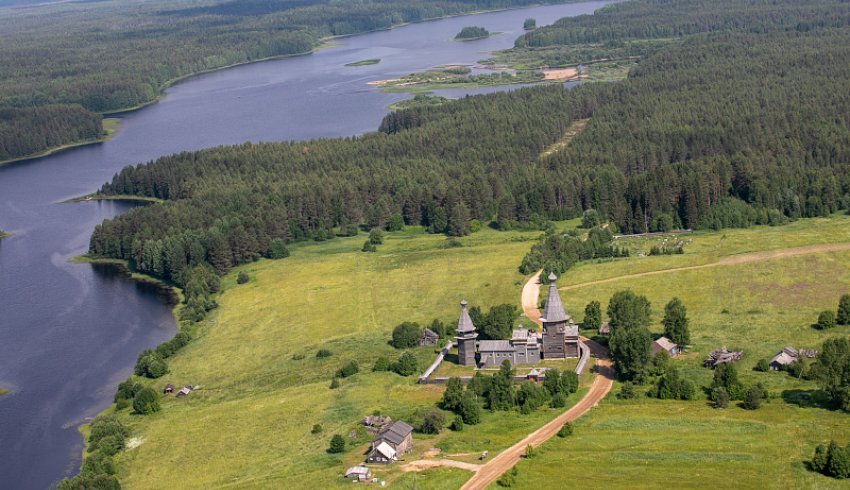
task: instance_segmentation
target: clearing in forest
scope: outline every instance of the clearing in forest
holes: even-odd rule
[[[566,130],[563,136],[557,141],[548,147],[541,153],[540,157],[543,158],[547,157],[566,148],[572,139],[582,132],[590,121],[590,119],[578,119],[580,120],[573,121]]]

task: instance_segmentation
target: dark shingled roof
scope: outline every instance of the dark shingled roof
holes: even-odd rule
[[[547,322],[563,322],[568,320],[569,318],[566,313],[556,285],[556,281],[557,277],[554,273],[550,273],[549,277],[550,285],[543,315],[543,319]]]
[[[475,332],[475,327],[468,313],[467,304],[466,299],[460,302],[461,308],[461,313],[458,324],[457,329],[458,333]]]
[[[413,427],[402,421],[396,421],[376,437],[375,440],[385,440],[394,445],[398,445],[413,431]]]

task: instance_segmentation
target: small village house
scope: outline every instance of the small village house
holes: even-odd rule
[[[780,370],[792,364],[802,357],[809,358],[816,358],[817,354],[817,350],[813,349],[802,349],[798,350],[790,346],[786,346],[771,359],[769,363],[769,369],[776,371]]]
[[[663,350],[667,352],[671,356],[669,357],[674,357],[679,354],[680,350],[678,345],[674,343],[665,337],[661,337],[654,341],[651,346],[651,352],[653,357]]]
[[[413,427],[402,421],[396,421],[377,435],[373,440],[367,456],[367,463],[388,464],[397,461],[399,455],[412,451],[413,441],[412,435]]]
[[[606,336],[610,335],[611,331],[609,322],[603,322],[598,330],[598,334],[602,336]]]
[[[425,328],[418,342],[418,346],[435,346],[438,344],[440,337],[437,333],[428,328]]]
[[[367,467],[362,465],[358,465],[348,469],[345,474],[345,478],[355,479],[360,482],[370,481],[372,475],[371,471]]]
[[[174,388],[173,384],[167,384],[164,388],[163,393],[165,394],[169,394],[173,393],[174,389]]]

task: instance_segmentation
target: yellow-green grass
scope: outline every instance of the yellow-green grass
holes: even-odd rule
[[[517,272],[517,263],[540,232],[499,233],[488,229],[461,239],[463,247],[448,247],[445,237],[424,234],[419,228],[388,235],[376,253],[359,252],[365,236],[292,246],[292,257],[276,261],[262,261],[241,267],[224,278],[219,308],[198,329],[197,338],[169,361],[170,373],[153,384],[158,388],[168,383],[201,385],[201,389],[182,399],[164,398],[162,412],[146,417],[122,415],[143,443],[119,456],[121,481],[125,488],[212,487],[321,487],[344,483],[339,476],[346,466],[362,461],[363,443],[341,457],[324,453],[333,433],[347,434],[362,417],[378,410],[395,418],[408,418],[416,408],[435,406],[443,387],[415,385],[415,376],[404,378],[392,373],[370,373],[370,368],[379,355],[395,359],[401,353],[387,344],[393,327],[403,321],[430,322],[434,317],[455,322],[461,298],[487,309],[496,304],[517,302],[524,278]],[[485,422],[474,430],[442,434],[435,439],[417,435],[417,450],[408,460],[435,445],[478,451],[483,437],[489,438],[489,449],[504,448],[558,413],[547,409],[525,417],[514,414],[505,428],[507,414],[485,414]],[[361,364],[361,373],[342,380],[340,389],[327,388],[334,371],[353,358]],[[422,368],[433,359],[436,348],[415,348]],[[235,285],[237,270],[246,270],[252,278],[246,285]],[[335,355],[324,359],[314,358],[319,348],[329,348]],[[316,423],[324,425],[322,434],[312,436],[310,429]]]
[[[701,488],[719,485],[735,489],[847,488],[847,482],[831,479],[806,469],[805,462],[809,460],[816,445],[832,438],[846,442],[850,436],[847,414],[812,408],[801,408],[774,400],[759,410],[749,411],[738,408],[712,409],[703,402],[662,401],[643,398],[633,401],[619,401],[610,396],[589,414],[576,422],[574,435],[566,438],[553,438],[541,446],[533,459],[520,461],[516,489],[572,487],[616,489]]]
[[[686,377],[705,387],[710,383],[712,371],[701,366],[709,351],[722,346],[744,350],[744,358],[737,365],[744,383],[764,382],[773,397],[761,410],[747,411],[735,406],[720,411],[709,408],[704,398],[693,402],[656,401],[642,397],[632,402],[609,399],[578,422],[576,437],[546,442],[541,457],[519,464],[519,488],[547,487],[556,475],[570,475],[578,484],[610,488],[656,488],[674,481],[677,488],[693,488],[714,481],[733,481],[735,488],[839,488],[840,483],[809,472],[804,465],[816,445],[834,438],[845,443],[850,439],[850,415],[814,407],[802,408],[786,401],[817,389],[815,382],[790,378],[786,373],[762,373],[751,370],[759,359],[772,357],[784,345],[819,348],[826,338],[850,334],[850,326],[824,331],[811,328],[821,310],[836,308],[839,296],[850,291],[850,251],[836,251],[636,277],[561,291],[567,310],[581,319],[584,306],[593,299],[601,301],[604,311],[613,292],[627,288],[647,296],[653,305],[653,331],[660,334],[664,303],[674,296],[681,298],[688,309],[692,342],[690,350],[674,362]],[[691,242],[684,255],[640,257],[580,265],[566,273],[559,283],[564,286],[643,272],[712,263],[722,258],[747,253],[820,244],[850,242],[850,217],[838,216],[801,221],[779,228],[763,227],[686,235]]]
[[[452,468],[437,468],[418,472],[404,473],[393,481],[393,487],[402,489],[415,488],[418,490],[443,490],[451,488],[460,488],[469,477],[469,472],[463,470]]]
[[[365,236],[292,246],[292,257],[277,261],[263,261],[243,266],[224,278],[219,308],[197,329],[198,337],[168,362],[171,373],[154,383],[197,384],[202,388],[183,399],[165,398],[162,411],[146,418],[121,414],[143,443],[117,457],[124,488],[217,487],[277,488],[281,486],[318,488],[346,484],[340,476],[345,467],[362,461],[367,439],[357,438],[342,457],[325,454],[331,434],[348,434],[360,418],[375,411],[406,419],[418,408],[434,406],[443,387],[415,385],[415,378],[368,372],[377,356],[399,356],[387,343],[392,326],[404,321],[455,321],[460,298],[484,308],[517,301],[524,280],[516,266],[540,232],[496,232],[488,229],[461,239],[464,247],[450,247],[445,237],[426,235],[418,228],[390,234],[375,254],[358,252]],[[771,355],[785,344],[814,348],[832,334],[849,332],[845,326],[827,334],[810,328],[821,308],[834,308],[841,292],[850,290],[850,252],[834,252],[642,277],[562,292],[568,311],[580,320],[585,303],[596,298],[605,305],[612,292],[627,286],[649,297],[655,307],[653,330],[660,332],[660,313],[671,296],[681,296],[689,310],[694,352],[678,361],[687,377],[706,385],[712,372],[699,366],[706,352],[723,345],[745,349],[741,375],[746,382],[763,381],[775,395],[790,389],[814,390],[814,384],[777,373],[750,372],[757,359]],[[806,245],[850,241],[850,218],[837,216],[827,219],[805,220],[783,227],[693,234],[685,255],[621,259],[603,263],[587,263],[570,270],[559,283],[566,285],[637,272],[710,263],[725,255]],[[676,409],[676,419],[714,422],[711,417],[762,417],[775,438],[770,445],[741,436],[755,461],[772,458],[772,452],[804,430],[812,431],[808,446],[787,458],[797,462],[813,448],[818,429],[806,420],[815,416],[837,426],[847,415],[812,408],[802,409],[775,399],[760,411],[746,412],[736,407],[719,412],[706,408],[705,402],[655,402],[642,399],[630,402],[608,401],[579,424],[597,420],[597,414],[622,405],[621,414],[646,412],[659,422],[635,425],[629,436],[609,437],[611,445],[594,455],[603,465],[618,466],[612,455],[635,450],[629,457],[639,459],[642,441],[659,439],[655,433]],[[552,418],[558,412],[546,409],[527,416],[485,413],[484,424],[456,433],[447,431],[436,437],[417,436],[415,451],[405,459],[416,459],[433,446],[450,453],[473,453],[457,459],[474,461],[476,451],[503,449]],[[327,389],[333,372],[352,358],[361,363],[361,373],[342,380],[339,390]],[[670,465],[643,465],[648,482],[670,477]],[[375,471],[390,482],[412,482],[412,475],[400,475],[396,466]],[[436,348],[414,348],[422,368],[435,356]],[[235,276],[242,269],[252,276],[248,283],[237,287]],[[716,463],[737,476],[738,466],[719,457]],[[318,348],[331,349],[333,357],[315,359]],[[685,438],[681,450],[687,453],[699,440]],[[546,449],[554,457],[567,458],[556,446]],[[318,422],[325,430],[313,436],[309,428]],[[440,470],[460,481],[461,470]],[[522,479],[535,474],[521,468]],[[613,470],[605,478],[624,474]],[[637,481],[627,477],[621,486]]]

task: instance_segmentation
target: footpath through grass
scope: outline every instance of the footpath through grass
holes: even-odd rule
[[[426,235],[416,227],[404,233],[390,234],[375,254],[359,252],[365,236],[294,246],[291,257],[277,261],[262,261],[239,268],[251,274],[250,283],[236,286],[236,270],[224,279],[219,309],[201,326],[199,336],[169,362],[171,373],[153,383],[159,389],[167,383],[201,385],[201,389],[182,399],[164,398],[162,411],[149,417],[122,416],[144,442],[120,455],[120,477],[124,488],[204,488],[230,486],[245,488],[318,488],[350,484],[340,477],[346,466],[361,462],[368,437],[357,437],[356,447],[338,458],[324,452],[333,433],[347,435],[357,421],[376,411],[404,420],[419,407],[432,407],[441,395],[442,387],[416,385],[414,377],[368,372],[379,355],[394,359],[401,353],[387,344],[393,327],[403,321],[456,320],[460,299],[487,308],[500,303],[517,303],[523,278],[517,271],[518,261],[540,233],[499,233],[488,229],[462,239],[463,247],[448,247],[446,237]],[[553,410],[542,410],[529,416],[485,413],[484,424],[458,433],[446,430],[438,437],[415,436],[417,449],[406,460],[418,459],[425,450],[436,446],[451,454],[505,448],[558,413]],[[328,389],[333,372],[353,358],[360,363],[362,373],[342,380],[340,389]],[[414,349],[423,368],[434,357],[434,348]],[[319,360],[314,355],[319,348],[331,349],[333,356]],[[323,425],[322,434],[310,434],[314,423]],[[439,470],[459,481],[458,470]],[[396,478],[398,465],[381,477]]]
[[[340,477],[344,468],[361,461],[369,436],[347,437],[357,421],[376,410],[396,418],[408,418],[417,408],[434,406],[443,388],[417,385],[414,377],[369,372],[377,356],[397,357],[400,353],[387,344],[392,327],[403,321],[455,321],[460,298],[485,308],[502,303],[518,303],[523,280],[516,267],[540,232],[496,232],[488,229],[461,239],[462,247],[451,247],[445,237],[427,235],[418,227],[389,235],[375,253],[359,252],[365,236],[293,246],[291,258],[245,265],[224,278],[219,308],[199,329],[199,336],[168,362],[172,372],[153,384],[159,389],[167,383],[202,385],[185,399],[164,398],[162,412],[144,418],[121,413],[142,444],[119,455],[120,477],[124,488],[217,487],[264,488],[321,488],[350,484]],[[707,407],[706,401],[666,402],[641,399],[630,401],[607,400],[578,422],[575,437],[547,441],[540,456],[520,464],[520,488],[561,486],[565,474],[588,485],[625,488],[656,487],[673,478],[677,487],[701,486],[722,476],[739,488],[795,486],[829,488],[835,483],[805,470],[803,464],[817,443],[834,438],[846,442],[850,436],[849,416],[817,408],[801,408],[776,398],[754,413],[734,407],[719,412]],[[688,308],[693,340],[692,351],[676,361],[684,375],[705,386],[712,374],[700,364],[710,350],[724,345],[746,351],[739,365],[744,383],[763,381],[772,393],[813,390],[815,384],[778,373],[754,373],[751,369],[759,358],[768,357],[785,345],[816,348],[829,336],[850,333],[846,326],[827,333],[810,328],[820,310],[835,307],[840,293],[850,291],[850,251],[815,254],[635,278],[561,292],[568,312],[580,322],[585,303],[595,298],[605,304],[614,291],[628,287],[650,298],[655,312],[653,330],[659,333],[663,304],[678,295]],[[850,217],[835,217],[800,221],[784,227],[691,234],[684,255],[630,258],[576,266],[558,282],[564,286],[640,272],[711,263],[730,255],[824,243],[850,242]],[[470,463],[485,448],[493,454],[521,438],[558,414],[548,408],[524,417],[516,413],[485,413],[484,424],[456,433],[446,430],[436,438],[417,435],[411,462],[433,447]],[[417,475],[417,488],[457,488],[467,473],[456,469],[433,469]],[[327,389],[333,372],[353,358],[360,363],[361,373],[341,381],[340,389]],[[395,486],[411,486],[414,477],[394,467],[375,472]],[[333,433],[345,435],[352,449],[339,457],[324,452]],[[434,356],[435,348],[414,349],[422,367]],[[243,269],[252,279],[237,287],[235,277]],[[319,360],[314,355],[319,348],[331,349],[333,356]],[[322,424],[323,433],[311,434],[313,424]],[[583,393],[583,389],[569,400],[572,405]]]
[[[612,293],[627,287],[649,298],[654,309],[652,331],[660,333],[664,304],[675,295],[682,299],[688,310],[693,345],[689,352],[673,362],[685,376],[703,386],[710,384],[712,371],[701,366],[709,351],[724,346],[745,351],[738,367],[743,383],[763,382],[774,397],[759,410],[747,411],[735,406],[722,410],[711,409],[705,399],[689,402],[658,401],[642,397],[627,402],[613,398],[619,387],[596,409],[578,421],[574,437],[547,441],[537,458],[519,463],[518,488],[552,488],[552,482],[566,474],[578,485],[600,488],[655,488],[672,485],[678,488],[695,488],[725,482],[735,488],[848,488],[846,483],[808,471],[805,466],[816,445],[834,439],[844,444],[850,439],[850,415],[817,407],[803,408],[791,402],[817,389],[815,382],[794,379],[783,373],[762,373],[751,370],[759,359],[772,357],[783,346],[819,348],[827,337],[850,334],[850,326],[824,332],[811,327],[822,309],[835,309],[840,295],[850,291],[850,250],[789,257],[633,278],[562,291],[565,307],[580,319],[585,304],[594,298],[602,302],[603,312]],[[829,218],[802,220],[783,227],[699,233],[679,237],[691,240],[684,255],[637,257],[595,264],[585,263],[569,271],[560,283],[565,286],[642,272],[711,263],[728,256],[816,244],[850,242],[850,217],[834,216]],[[656,237],[627,240],[636,247],[642,239],[645,249],[662,239]]]

